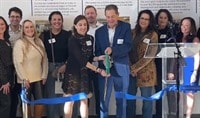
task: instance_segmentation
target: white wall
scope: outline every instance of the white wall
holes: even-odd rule
[[[104,9],[105,5],[110,4],[116,4],[119,8],[120,16],[129,17],[129,20],[131,24],[131,27],[134,28],[137,17],[138,12],[143,9],[149,9],[153,11],[155,13],[161,8],[165,8],[170,10],[172,14],[176,21],[178,21],[182,18],[186,16],[190,16],[194,18],[196,20],[197,26],[198,28],[200,23],[199,17],[200,19],[200,1],[198,0],[0,0],[0,15],[3,16],[8,22],[8,11],[10,7],[16,6],[22,9],[23,11],[23,20],[26,19],[30,19],[35,21],[38,20],[47,20],[48,18],[49,13],[54,10],[58,10],[62,12],[64,17],[64,28],[68,30],[71,29],[74,17],[80,14],[82,14],[86,5],[93,5],[97,8],[98,14],[98,19],[105,19],[104,14]],[[195,104],[194,113],[200,113],[200,109],[198,105],[200,101],[197,100],[200,99],[200,94],[198,93],[197,92],[196,99],[197,99]],[[112,99],[110,105],[110,114],[115,114],[115,103],[114,96],[112,96]],[[141,114],[141,101],[137,101],[137,113]],[[93,114],[92,111],[91,114]]]

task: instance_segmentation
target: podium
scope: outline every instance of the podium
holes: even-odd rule
[[[192,65],[194,65],[194,55],[198,53],[200,49],[200,44],[198,43],[149,43],[149,45],[148,45],[145,53],[144,58],[160,58],[162,61],[162,87],[164,88],[170,85],[178,85],[178,89],[180,84],[181,85],[186,84],[186,79],[190,79],[191,74],[194,70]],[[162,118],[183,118],[185,113],[184,95],[182,92],[172,91],[170,92],[166,92],[163,97],[162,100]],[[171,70],[171,68],[175,68],[175,79],[171,80],[168,79],[168,74]],[[155,49],[157,49],[156,53]]]

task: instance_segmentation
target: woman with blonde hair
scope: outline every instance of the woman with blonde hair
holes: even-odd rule
[[[17,77],[17,82],[23,84],[27,90],[28,93],[27,96],[28,99],[31,99],[31,95],[33,95],[34,99],[39,99],[43,98],[43,85],[45,84],[47,76],[48,66],[46,53],[42,42],[38,37],[35,26],[32,21],[28,20],[24,20],[22,24],[22,34],[20,39],[15,43],[13,51],[13,55],[14,65],[17,73],[18,79]],[[43,111],[44,107],[43,105],[35,105],[34,108],[34,118],[41,118],[42,116]],[[28,106],[28,114],[29,118],[31,118],[30,106]]]

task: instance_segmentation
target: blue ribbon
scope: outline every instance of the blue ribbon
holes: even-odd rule
[[[28,104],[59,104],[72,101],[78,101],[84,99],[88,98],[86,97],[88,96],[84,93],[79,93],[72,96],[66,97],[49,98],[47,99],[40,99],[32,101],[28,100],[26,96],[26,89],[24,88],[22,88],[21,95],[20,94],[22,101],[23,102],[24,102]],[[121,92],[116,92],[115,94],[116,98],[126,98],[128,100],[133,100],[137,99],[142,100],[154,101],[159,99],[163,96],[165,92],[170,91],[177,91],[177,89],[176,85],[170,85],[172,86],[168,86],[162,90],[158,92],[147,98],[145,97],[139,96],[135,96],[130,94],[126,94]],[[180,91],[200,91],[200,86],[193,86],[187,85],[183,85],[181,86],[180,87]]]
[[[177,89],[176,85],[170,85],[172,86],[168,86],[162,90],[158,92],[147,98],[145,97],[139,96],[135,96],[130,94],[126,94],[122,92],[116,92],[115,95],[116,98],[126,98],[128,100],[133,100],[137,99],[142,100],[154,101],[159,99],[163,96],[165,92],[170,91],[177,91]],[[193,91],[200,91],[200,86],[193,86],[187,85],[183,85],[181,86],[180,86],[179,90],[184,92]]]
[[[25,88],[22,88],[21,95],[20,94],[22,102],[24,102],[28,104],[57,104],[73,101],[78,101],[84,99],[88,98],[86,97],[88,96],[84,93],[80,93],[67,97],[59,97],[55,98],[41,99],[36,100],[32,101],[28,100],[26,96],[26,92]]]

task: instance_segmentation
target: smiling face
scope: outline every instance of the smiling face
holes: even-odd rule
[[[88,30],[87,25],[87,21],[84,19],[80,20],[79,20],[75,26],[76,29],[78,34],[80,34],[84,36],[87,34],[87,28]]]
[[[53,29],[58,29],[56,30],[62,29],[63,23],[62,17],[58,14],[56,14],[52,15],[52,17],[50,23]]]
[[[16,26],[20,25],[20,23],[21,19],[22,19],[20,14],[14,11],[13,10],[10,14],[9,18],[11,25]]]
[[[97,13],[96,12],[94,8],[90,7],[91,8],[87,8],[85,11],[85,16],[87,19],[90,25],[91,24],[95,24],[96,22]]]
[[[4,21],[2,20],[4,19],[0,19],[0,35],[2,35],[3,37],[5,30],[6,32],[6,25]]]
[[[188,35],[191,31],[191,23],[189,19],[185,19],[182,21],[181,28],[181,32],[186,35]]]
[[[35,31],[34,24],[30,21],[26,21],[23,26],[23,34],[28,37],[33,37],[35,33]]]
[[[106,10],[105,13],[107,23],[109,28],[113,28],[117,25],[118,21],[118,19],[119,15],[117,14],[115,10],[111,9],[112,10]]]
[[[168,24],[169,23],[169,19],[166,13],[165,12],[161,12],[158,17],[158,22],[159,28],[164,29]]]
[[[150,23],[150,16],[148,14],[144,13],[142,13],[139,19],[139,24],[141,28],[142,31],[145,31],[148,27]]]

